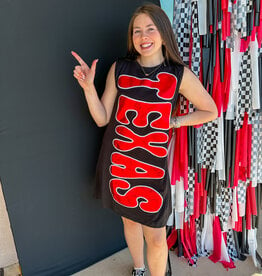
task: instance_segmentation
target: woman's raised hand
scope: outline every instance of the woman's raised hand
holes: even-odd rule
[[[83,89],[85,90],[89,87],[94,84],[95,73],[96,69],[96,65],[98,61],[98,59],[94,60],[92,63],[91,68],[89,68],[89,67],[78,54],[73,51],[71,51],[71,53],[79,63],[80,65],[75,66],[75,68],[73,72],[74,77],[78,80],[78,82]]]

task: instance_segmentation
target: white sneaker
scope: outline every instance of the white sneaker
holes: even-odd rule
[[[132,276],[145,276],[146,270],[147,269],[143,268],[141,269],[133,269],[132,274]]]

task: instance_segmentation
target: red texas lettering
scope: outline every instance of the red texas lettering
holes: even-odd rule
[[[136,134],[131,130],[125,126],[117,126],[116,129],[116,133],[123,137],[131,141],[125,141],[118,139],[114,139],[113,142],[114,147],[118,150],[123,151],[129,151],[135,148],[142,148],[150,153],[159,157],[165,157],[167,154],[167,149],[164,147],[159,146],[155,145],[152,145],[152,143],[166,143],[168,140],[168,136],[166,133],[162,132],[153,132],[148,134],[144,136],[140,136]]]
[[[122,94],[119,98],[117,111],[116,114],[116,120],[123,124],[129,124],[129,121],[126,116],[126,112],[132,111],[136,112],[136,116],[133,120],[133,124],[137,127],[146,127],[148,124],[148,115],[151,113],[158,113],[159,117],[155,119],[155,120],[151,122],[151,127],[158,129],[169,129],[169,121],[171,113],[171,103],[167,102],[146,102],[135,100],[123,95]]]
[[[156,89],[157,91],[157,95],[159,98],[169,100],[173,98],[176,88],[177,84],[177,80],[175,76],[171,74],[162,72],[157,75],[157,81],[153,81],[149,79],[144,78],[142,79],[135,77],[127,75],[121,75],[118,80],[118,84],[120,88],[125,89],[127,89],[137,87],[146,87],[150,89]]]
[[[142,211],[150,213],[155,213],[159,211],[162,205],[163,201],[162,197],[157,191],[150,187],[144,186],[136,186],[130,189],[130,185],[127,181],[119,179],[112,179],[110,182],[110,189],[113,197],[116,202],[126,207],[132,208],[136,208],[138,205]],[[118,189],[127,190],[125,194],[119,194]],[[138,199],[142,200],[139,203]]]
[[[165,174],[164,170],[156,166],[151,165],[147,163],[145,163],[133,158],[122,154],[117,152],[113,152],[111,158],[112,166],[111,164],[110,171],[111,175],[115,177],[124,178],[135,179],[133,178],[148,179],[159,179],[163,178]]]

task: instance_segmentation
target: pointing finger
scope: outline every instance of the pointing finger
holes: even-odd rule
[[[72,51],[71,52],[71,53],[79,63],[81,66],[83,65],[87,65],[86,64],[83,60],[76,52]]]

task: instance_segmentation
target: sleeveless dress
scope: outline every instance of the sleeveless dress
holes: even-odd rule
[[[180,83],[183,75],[184,67],[178,64],[163,64],[159,67],[146,68],[142,70],[137,61],[125,59],[119,59],[116,63],[115,75],[117,90],[118,90],[111,118],[105,132],[97,165],[96,180],[96,196],[102,199],[103,206],[111,209],[122,216],[145,225],[156,228],[165,226],[171,211],[171,190],[167,162],[167,149],[169,137],[169,125],[172,112],[176,105]],[[142,72],[147,70],[152,73],[147,76]]]

